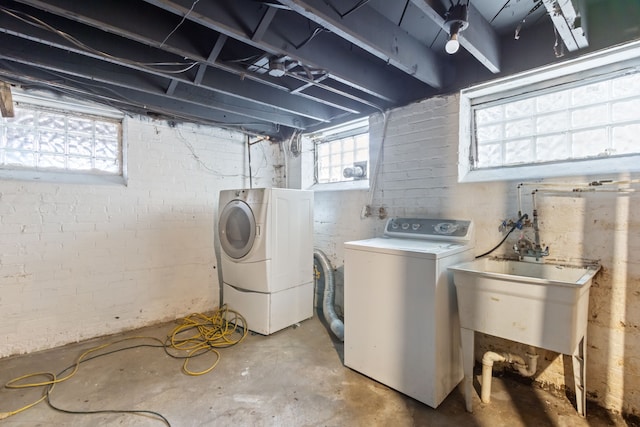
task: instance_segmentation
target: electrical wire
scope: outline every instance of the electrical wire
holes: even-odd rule
[[[144,336],[137,336],[127,337],[93,347],[83,352],[76,359],[74,363],[57,374],[50,372],[39,372],[23,375],[6,382],[5,389],[24,389],[46,387],[43,396],[33,402],[15,410],[0,413],[0,420],[7,418],[25,411],[46,400],[51,408],[61,412],[72,414],[91,414],[112,413],[133,414],[151,416],[155,417],[170,427],[171,425],[167,418],[157,412],[146,410],[110,409],[87,411],[73,411],[57,407],[51,401],[51,394],[56,384],[64,382],[76,375],[82,363],[118,352],[143,347],[162,348],[168,356],[177,359],[184,359],[182,370],[185,374],[193,376],[203,375],[213,370],[219,364],[220,354],[216,348],[225,348],[241,343],[248,334],[247,323],[243,316],[237,312],[223,305],[210,316],[199,313],[195,313],[183,318],[167,337],[164,341],[156,337]],[[189,367],[189,362],[195,357],[201,356],[208,353],[215,354],[215,359],[209,367],[200,371],[192,371]],[[156,344],[144,343],[97,354],[93,354],[121,343],[136,340],[146,340]],[[172,351],[187,351],[187,356],[177,355]],[[45,378],[45,380],[35,380],[39,378]]]
[[[489,22],[491,24],[506,7],[510,2],[512,0],[507,0],[498,11],[494,16]],[[453,4],[452,5],[453,7]]]
[[[564,42],[561,42],[560,39],[559,34],[556,27],[554,25],[554,29],[555,41],[553,47],[554,54],[556,58],[559,58],[564,56]]]
[[[372,207],[376,189],[377,179],[380,173],[380,169],[382,164],[382,157],[384,153],[384,144],[386,139],[388,126],[391,113],[391,111],[387,112],[382,111],[383,126],[381,136],[380,145],[378,149],[375,166],[375,170],[372,171],[370,178],[370,183],[368,204],[363,207],[361,214],[361,220],[368,215]]]
[[[248,165],[249,179],[249,188],[252,189],[253,187],[252,177],[253,178],[252,172],[251,151],[251,146],[250,139],[249,135],[246,136],[247,144]]]
[[[404,7],[398,23],[398,27],[401,27],[402,24],[407,10],[410,3],[410,0],[407,0]]]
[[[0,6],[0,11],[27,24],[49,31],[63,38],[79,48],[85,51],[106,59],[120,62],[142,68],[156,73],[177,74],[184,73],[199,64],[197,61],[187,62],[142,62],[112,55],[103,51],[94,48],[84,43],[67,33],[54,27],[42,20],[36,17],[20,11]],[[176,70],[157,69],[153,66],[180,66],[184,68]]]
[[[527,18],[533,13],[539,9],[542,5],[542,0],[539,0],[529,11],[524,17],[518,25],[514,33],[514,39],[518,40],[520,36],[520,34],[522,27],[525,23]]]
[[[189,151],[196,162],[206,171],[218,177],[226,178],[227,177],[240,177],[244,175],[240,174],[225,174],[207,165],[196,152],[193,146],[181,132],[180,128],[176,127],[176,131],[178,138],[185,146]],[[236,141],[231,139],[230,139],[230,141]],[[193,132],[194,134],[197,132]]]
[[[147,110],[147,107],[135,104],[113,89],[95,84],[91,84],[48,70],[42,71],[57,77],[64,81],[52,80],[43,81],[41,80],[36,80],[25,75],[21,75],[19,70],[6,64],[13,72],[12,76],[0,68],[0,75],[6,78],[12,78],[18,84],[24,85],[25,83],[40,86],[44,89],[49,90],[54,87],[59,91],[71,96],[81,95],[89,98],[95,102],[106,104],[116,109],[124,111],[132,111],[137,114],[154,113],[159,115],[163,114],[167,117],[175,119],[180,119],[190,123],[214,125],[224,129],[238,131],[248,135],[261,137],[265,136],[246,129],[246,126],[264,126],[264,123],[226,123],[213,120],[207,120],[177,113],[173,111],[166,110],[156,106],[151,110]],[[96,87],[110,92],[120,98],[111,97],[83,87],[71,87],[63,86],[65,79],[79,84],[83,86]],[[279,130],[279,125],[274,123],[277,133]],[[219,175],[224,176],[241,176],[239,175]],[[145,113],[140,112],[141,109],[146,110]]]
[[[354,12],[360,8],[366,5],[371,0],[360,0],[359,2],[346,12],[339,17],[344,18],[350,14]]]
[[[331,31],[323,27],[317,27],[303,42],[296,46],[293,46],[297,49],[300,49],[305,46],[314,38],[319,34],[322,32],[331,32]]]
[[[184,22],[190,14],[194,9],[196,5],[200,0],[194,0],[190,8],[185,14],[182,18],[181,20],[174,28],[163,40],[160,45],[160,47],[164,46],[165,42],[170,38],[170,36],[174,34]]]
[[[174,328],[167,340],[164,347],[168,355],[176,357],[166,350],[171,349],[187,351],[188,355],[184,357],[183,372],[189,375],[198,376],[208,373],[216,367],[220,359],[220,353],[215,349],[230,347],[239,343],[244,340],[248,333],[246,321],[239,313],[224,306],[218,310],[212,316],[196,313],[184,318],[180,324]],[[216,355],[216,359],[211,366],[201,371],[192,371],[188,368],[188,364],[192,357],[206,353],[211,351]]]

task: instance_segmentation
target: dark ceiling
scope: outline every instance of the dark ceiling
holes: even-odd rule
[[[450,56],[443,51],[448,37],[447,10],[459,0],[89,0],[0,0],[0,80],[28,89],[46,89],[107,104],[125,111],[171,120],[213,124],[280,139],[299,131],[309,132],[435,95],[454,92],[472,83],[558,61],[615,44],[640,38],[640,0],[470,0],[468,28],[460,33],[460,52]]]

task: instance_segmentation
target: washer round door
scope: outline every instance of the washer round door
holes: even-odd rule
[[[248,254],[254,244],[256,232],[256,225],[255,218],[251,209],[246,203],[240,200],[233,200],[226,205],[221,214],[219,224],[221,247],[228,256],[235,259],[241,258]]]

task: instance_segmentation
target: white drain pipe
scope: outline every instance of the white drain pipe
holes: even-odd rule
[[[492,368],[494,362],[506,362],[512,364],[522,376],[527,377],[534,375],[537,369],[537,364],[538,356],[533,348],[526,354],[528,363],[520,356],[507,353],[498,353],[490,351],[485,352],[482,359],[481,401],[484,403],[490,403],[491,386],[492,376]]]
[[[324,278],[323,311],[324,316],[331,330],[340,341],[344,341],[344,324],[338,317],[335,311],[334,304],[334,299],[335,289],[333,271],[329,260],[325,254],[319,249],[314,249],[314,257],[320,264]]]

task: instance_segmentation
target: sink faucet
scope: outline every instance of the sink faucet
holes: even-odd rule
[[[538,222],[538,218],[537,209],[534,208],[533,213],[533,224],[535,240],[535,244],[532,252],[536,259],[536,261],[539,261],[541,257],[548,256],[549,254],[549,250],[548,246],[543,250],[540,244],[540,238]]]
[[[538,221],[538,214],[535,202],[535,195],[537,190],[532,193],[533,199],[533,219],[532,224],[534,231],[534,242],[533,242],[523,235],[514,247],[515,252],[518,253],[520,260],[524,257],[535,257],[536,262],[540,261],[541,258],[549,255],[549,246],[543,249],[540,243],[540,237]]]

